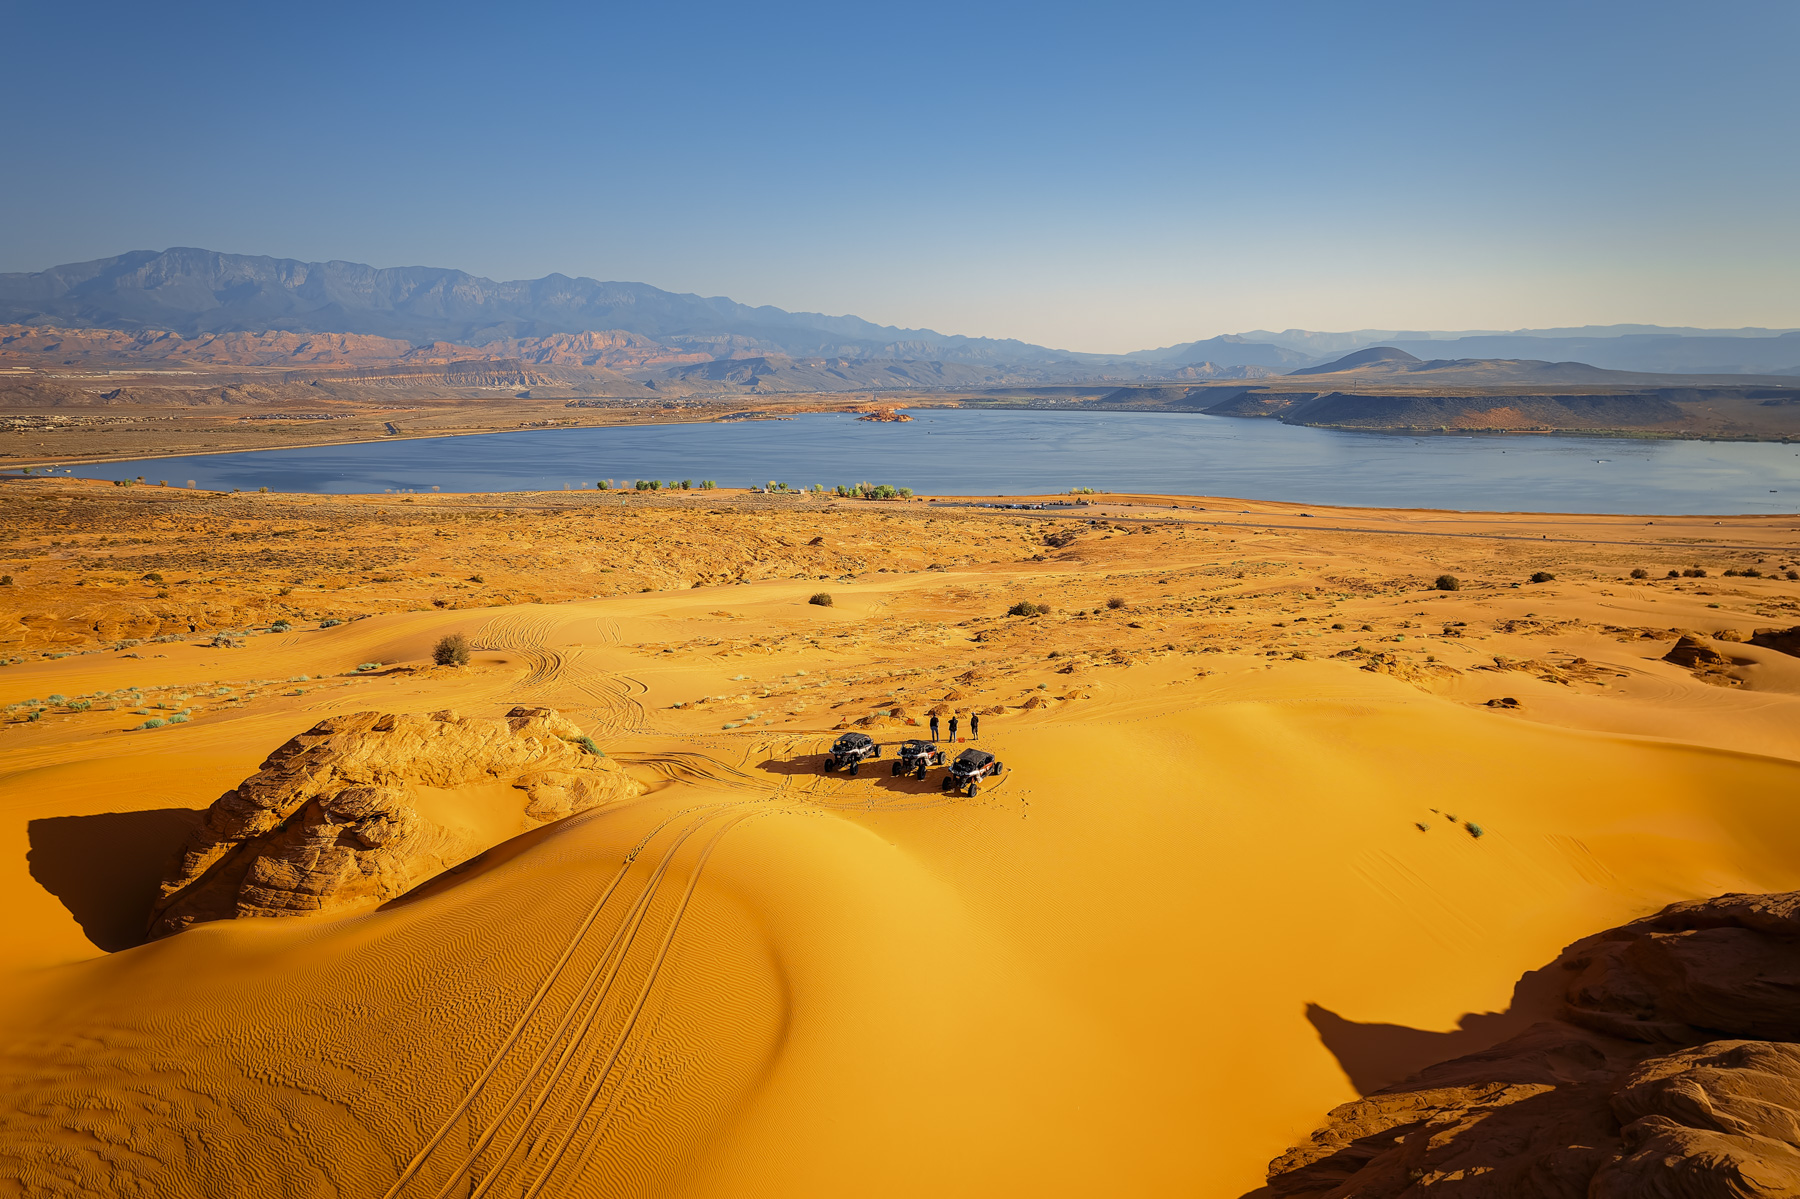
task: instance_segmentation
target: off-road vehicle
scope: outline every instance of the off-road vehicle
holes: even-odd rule
[[[823,769],[828,772],[841,767],[854,776],[863,761],[879,758],[881,749],[867,734],[852,732],[843,735],[834,743],[823,764]]]
[[[941,784],[942,790],[965,789],[969,797],[977,796],[979,782],[982,778],[999,776],[1004,770],[1004,765],[991,754],[981,750],[972,748],[962,751],[952,763]]]
[[[914,739],[902,742],[898,748],[898,758],[893,764],[892,773],[896,776],[912,773],[921,781],[925,779],[928,768],[945,764],[945,754],[933,741]]]

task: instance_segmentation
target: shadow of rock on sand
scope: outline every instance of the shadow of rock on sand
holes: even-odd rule
[[[163,878],[192,831],[204,821],[205,810],[174,808],[132,812],[37,819],[28,823],[30,875],[69,910],[93,946],[111,953],[143,943],[151,905]]]
[[[1465,1013],[1454,1030],[1438,1032],[1385,1023],[1355,1023],[1315,1003],[1306,1005],[1306,1016],[1359,1094],[1365,1096],[1405,1079],[1428,1066],[1489,1048],[1558,1013],[1562,980],[1546,968],[1526,973],[1517,984],[1507,1012]]]

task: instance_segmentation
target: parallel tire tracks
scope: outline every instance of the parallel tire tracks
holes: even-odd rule
[[[383,1198],[447,1199],[453,1192],[478,1199],[504,1183],[506,1193],[538,1194],[551,1183],[571,1144],[582,1138],[578,1161],[586,1163],[624,1083],[617,1071],[664,967],[704,867],[725,835],[746,820],[778,810],[767,805],[724,802],[688,809],[666,818],[639,841],[573,929],[514,1024],[460,1100],[404,1168]],[[640,855],[673,825],[676,831],[616,923],[602,918],[617,902]],[[682,848],[701,833],[709,833],[672,908],[659,917],[652,914]],[[445,1145],[456,1130],[463,1129],[456,1156],[440,1176]],[[612,1089],[597,1121],[589,1117],[610,1082]],[[595,929],[611,924],[611,936],[596,948]],[[529,1061],[520,1061],[522,1043],[539,1045]],[[586,972],[575,978],[569,969],[578,959],[587,962]],[[635,995],[616,994],[629,978],[636,981]],[[495,1104],[480,1121],[473,1113],[489,1103]],[[639,945],[654,943],[647,960]]]

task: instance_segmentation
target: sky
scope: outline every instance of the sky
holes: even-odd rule
[[[1790,69],[1800,16],[1794,0],[1361,3],[819,3],[49,4],[0,1],[10,51],[0,82],[7,132],[0,214],[0,272],[180,245],[302,259],[454,267],[499,280],[563,272],[953,333],[1008,337],[1075,350],[1119,352],[1249,329],[1494,329],[1591,324],[1800,327],[1800,93]]]

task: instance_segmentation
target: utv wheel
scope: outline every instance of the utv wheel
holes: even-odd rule
[[[902,772],[901,763],[897,761],[892,764],[891,771],[891,775],[898,777]]]
[[[917,768],[916,775],[917,781],[924,781],[926,777],[927,771],[926,767],[922,765]]]
[[[858,774],[859,767],[859,763],[852,763],[848,768],[848,774],[853,777]]]
[[[940,789],[946,791],[950,789],[952,785],[952,779],[947,776],[941,781]]]
[[[967,796],[973,798],[977,796],[979,788],[978,783],[972,782],[968,785],[967,792]]]
[[[1003,773],[1005,769],[1004,764],[1000,762],[996,762],[994,768],[994,774],[997,776]]]

